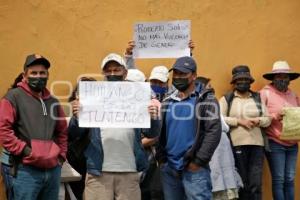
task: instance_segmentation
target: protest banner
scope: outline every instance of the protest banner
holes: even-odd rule
[[[99,82],[89,81],[83,81],[79,83],[79,100],[81,107],[79,114],[79,127],[90,127],[113,128],[150,128],[150,116],[148,112],[148,106],[150,102],[151,95],[150,84],[143,82],[111,82],[103,81]]]
[[[133,51],[133,58],[176,58],[184,56],[190,56],[190,50],[188,45],[190,38],[190,20],[178,20],[176,21],[154,22],[142,22],[134,24],[134,40],[136,45]]]
[[[287,107],[283,109],[284,114],[283,121],[283,125],[282,134],[280,135],[280,139],[285,140],[300,140],[300,107]]]

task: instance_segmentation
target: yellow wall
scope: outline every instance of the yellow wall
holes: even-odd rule
[[[218,97],[230,88],[229,81],[231,77],[231,67],[237,64],[248,64],[256,80],[252,89],[258,89],[268,82],[261,79],[261,74],[271,70],[272,63],[276,60],[281,59],[287,60],[295,71],[300,72],[299,48],[300,44],[300,0],[294,0],[184,0],[71,0],[36,0],[12,1],[0,0],[0,60],[1,66],[0,95],[3,95],[17,74],[22,71],[25,55],[36,52],[48,57],[52,63],[50,84],[53,80],[67,80],[74,83],[78,75],[84,73],[98,73],[100,61],[107,53],[112,52],[122,53],[128,40],[132,39],[133,31],[133,24],[138,21],[150,21],[184,19],[190,19],[192,24],[192,37],[196,45],[194,56],[199,64],[198,74],[212,78]],[[164,64],[170,67],[174,59],[149,59],[137,61],[137,65],[148,75],[153,65]],[[265,169],[265,185],[264,189],[267,195],[264,199],[270,199],[270,182],[268,173]],[[56,87],[56,94],[67,94],[67,87]],[[293,82],[291,87],[299,94],[300,87],[299,80]],[[299,186],[300,178],[297,178],[297,196],[300,197]]]

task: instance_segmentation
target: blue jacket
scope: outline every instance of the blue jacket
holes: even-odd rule
[[[86,158],[87,169],[87,173],[95,175],[100,175],[102,171],[103,157],[104,153],[103,152],[100,128],[80,128],[78,125],[78,120],[73,116],[70,121],[68,130],[69,134],[69,139],[74,140],[80,138],[82,138],[84,134],[89,134],[90,140],[89,144],[85,150],[84,154]],[[148,165],[148,159],[141,142],[141,133],[147,137],[152,138],[158,136],[160,129],[160,120],[151,120],[151,129],[143,129],[137,128],[135,129],[134,152],[136,163],[136,167],[139,172],[147,169]]]
[[[202,89],[203,86],[197,83],[195,93],[192,95],[196,95],[195,113],[196,127],[196,134],[194,143],[190,149],[185,153],[184,158],[185,167],[191,162],[195,163],[203,167],[208,167],[208,164],[213,154],[219,143],[221,137],[222,129],[221,125],[220,116],[219,104],[214,95],[213,89]],[[164,163],[168,161],[166,147],[167,139],[166,119],[165,121],[166,112],[171,112],[168,108],[171,99],[177,95],[179,91],[175,91],[172,95],[164,100],[161,107],[162,113],[162,123],[161,132],[159,138],[159,143],[156,154],[156,157],[159,163]]]

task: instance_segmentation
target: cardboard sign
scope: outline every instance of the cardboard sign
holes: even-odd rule
[[[90,127],[113,128],[150,128],[150,116],[148,112],[148,106],[150,102],[151,95],[150,84],[143,82],[110,82],[102,81],[100,82],[92,81],[79,82],[79,99],[81,107],[79,114],[79,127]]]
[[[176,58],[184,56],[190,56],[190,49],[188,45],[190,38],[190,20],[181,20],[179,21],[151,22],[146,22],[136,23],[134,27],[134,39],[136,46],[133,50],[133,58]]]

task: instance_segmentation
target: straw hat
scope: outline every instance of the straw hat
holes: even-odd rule
[[[298,78],[300,75],[300,74],[295,72],[291,72],[291,70],[289,64],[285,61],[277,61],[273,64],[273,68],[272,71],[263,75],[264,78],[268,80],[273,80],[274,76],[277,74],[288,74],[290,78],[290,80],[294,80]]]

